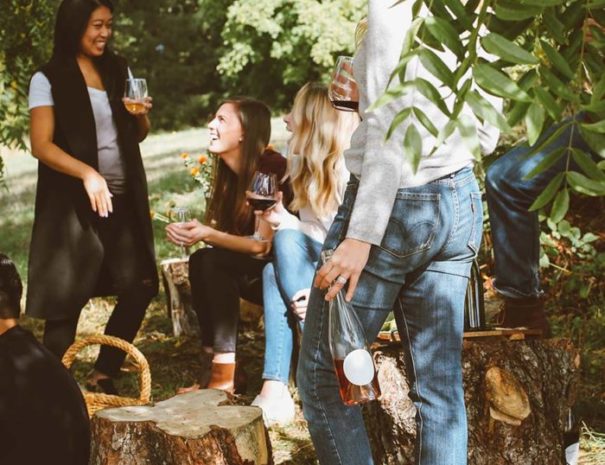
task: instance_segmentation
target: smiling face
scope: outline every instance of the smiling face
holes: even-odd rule
[[[109,8],[101,6],[94,10],[90,17],[85,30],[80,41],[80,53],[91,58],[103,55],[108,41],[112,34],[112,27],[113,15]]]
[[[208,125],[210,134],[209,151],[223,157],[236,154],[239,155],[241,151],[241,143],[244,137],[243,128],[240,120],[239,111],[236,105],[232,103],[225,103],[219,107],[215,116]]]

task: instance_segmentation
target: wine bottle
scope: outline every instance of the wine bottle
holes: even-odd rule
[[[345,292],[343,288],[329,304],[329,344],[339,385],[339,390],[342,401],[347,405],[354,405],[378,399],[381,394],[374,362],[367,343],[363,327],[353,307],[345,299]],[[321,256],[323,264],[331,259],[332,251],[324,251]]]

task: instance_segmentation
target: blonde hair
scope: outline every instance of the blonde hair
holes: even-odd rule
[[[307,83],[298,92],[295,98],[291,114],[293,135],[289,144],[288,166],[294,198],[290,205],[290,209],[297,210],[309,206],[317,216],[322,217],[335,210],[342,201],[341,196],[342,189],[340,183],[344,181],[337,176],[344,168],[343,152],[349,146],[351,135],[358,122],[357,113],[339,111],[333,108],[329,99],[327,86],[317,83]]]
[[[355,47],[356,51],[359,48],[367,32],[368,26],[368,18],[364,16],[359,22],[356,27],[355,34],[354,32]]]

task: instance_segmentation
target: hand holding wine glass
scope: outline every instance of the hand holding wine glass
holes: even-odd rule
[[[352,57],[344,56],[338,56],[335,71],[329,89],[329,97],[334,108],[343,111],[357,111],[359,103],[359,95],[357,83],[354,78],[352,65],[353,61]]]
[[[277,178],[275,174],[267,174],[259,172],[255,172],[249,188],[246,192],[246,197],[248,202],[255,211],[264,211],[275,205],[278,200],[277,196],[278,194]],[[257,221],[253,237],[258,240],[263,240],[258,231],[258,216],[255,221]]]
[[[175,222],[181,225],[190,221],[190,213],[188,209],[184,207],[175,207],[172,211]],[[189,247],[184,244],[185,243],[179,243],[182,249],[184,258],[189,256]]]
[[[148,96],[148,90],[146,80],[139,78],[128,78],[126,82],[125,92],[123,100],[125,106],[128,112],[136,116],[147,115],[152,107],[152,98]]]

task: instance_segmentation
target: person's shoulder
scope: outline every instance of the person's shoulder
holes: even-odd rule
[[[270,168],[275,168],[279,169],[287,167],[287,160],[282,154],[271,147],[268,147],[263,154],[259,157],[259,164],[262,169],[263,167]]]

